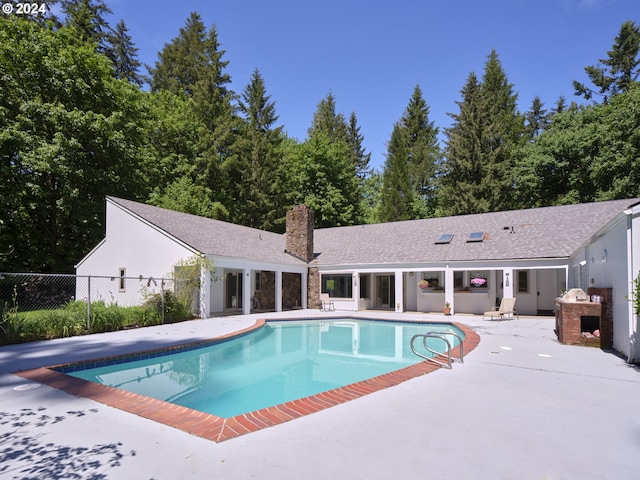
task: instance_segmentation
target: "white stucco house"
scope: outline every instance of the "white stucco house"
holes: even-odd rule
[[[482,314],[505,297],[516,297],[519,315],[552,315],[556,298],[566,289],[597,287],[613,288],[614,347],[634,362],[640,361],[640,349],[637,345],[638,320],[629,300],[632,279],[640,273],[640,199],[633,199],[358,226],[313,229],[313,215],[302,207],[287,217],[287,234],[276,234],[160,208],[109,196],[106,200],[106,237],[75,266],[78,275],[108,276],[125,279],[114,298],[121,304],[139,303],[139,286],[168,275],[179,261],[198,254],[216,264],[216,280],[203,275],[203,287],[200,292],[200,314],[204,317],[226,312],[251,313],[251,297],[257,297],[262,309],[275,310],[317,307],[320,292],[329,294],[338,310],[388,309],[394,311],[441,312],[446,301],[455,313]],[[428,288],[419,288],[419,281],[427,280]]]

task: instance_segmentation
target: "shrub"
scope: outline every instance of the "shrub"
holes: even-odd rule
[[[143,306],[122,307],[116,304],[106,305],[104,301],[91,302],[90,328],[87,328],[87,318],[88,306],[85,301],[70,301],[62,308],[52,310],[39,310],[20,313],[14,297],[13,304],[4,303],[0,312],[0,345],[20,343],[119,330],[134,327],[142,327],[162,324],[162,298],[159,293],[150,296]],[[171,323],[193,318],[189,310],[169,291],[165,291],[164,305],[165,309],[165,322]]]
[[[193,318],[190,308],[182,302],[169,290],[164,290],[164,323],[172,323]],[[161,293],[156,293],[149,296],[145,302],[144,306],[152,309],[162,320],[162,303],[163,301]]]

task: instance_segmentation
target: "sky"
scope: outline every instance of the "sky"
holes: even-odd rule
[[[561,95],[570,101],[582,101],[573,94],[573,79],[589,84],[583,68],[606,57],[624,21],[631,20],[640,25],[640,2],[633,0],[328,0],[319,3],[294,0],[229,0],[225,1],[161,0],[104,0],[114,13],[107,18],[113,28],[121,18],[125,21],[142,63],[154,66],[163,47],[177,36],[191,12],[198,11],[208,29],[215,25],[234,92],[242,93],[255,69],[260,71],[284,129],[290,137],[304,141],[319,102],[332,92],[335,98],[337,112],[348,118],[352,111],[357,115],[366,151],[371,153],[371,166],[381,170],[386,158],[386,146],[395,122],[401,118],[416,85],[420,86],[430,110],[429,118],[441,131],[451,125],[450,113],[457,113],[461,90],[472,71],[481,78],[488,55],[495,49],[509,81],[517,95],[520,112],[528,111],[535,96],[539,96],[547,109],[552,109]]]

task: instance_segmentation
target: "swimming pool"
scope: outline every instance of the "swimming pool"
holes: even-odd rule
[[[135,393],[217,416],[227,418],[270,407],[324,392],[399,370],[422,361],[408,346],[413,335],[427,331],[446,333],[453,332],[463,337],[463,332],[452,324],[393,322],[344,318],[334,319],[269,322],[259,329],[237,338],[176,353],[161,354],[152,358],[133,358],[126,362],[74,365],[56,369],[68,375]],[[430,339],[429,347],[442,351],[444,343],[437,339]],[[457,339],[452,335],[448,337],[454,346]]]

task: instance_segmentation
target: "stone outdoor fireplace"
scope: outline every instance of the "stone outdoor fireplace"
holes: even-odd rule
[[[563,297],[556,300],[556,335],[562,344],[595,346],[610,350],[613,346],[612,288],[589,288],[587,293],[579,289],[574,289],[568,292]]]

